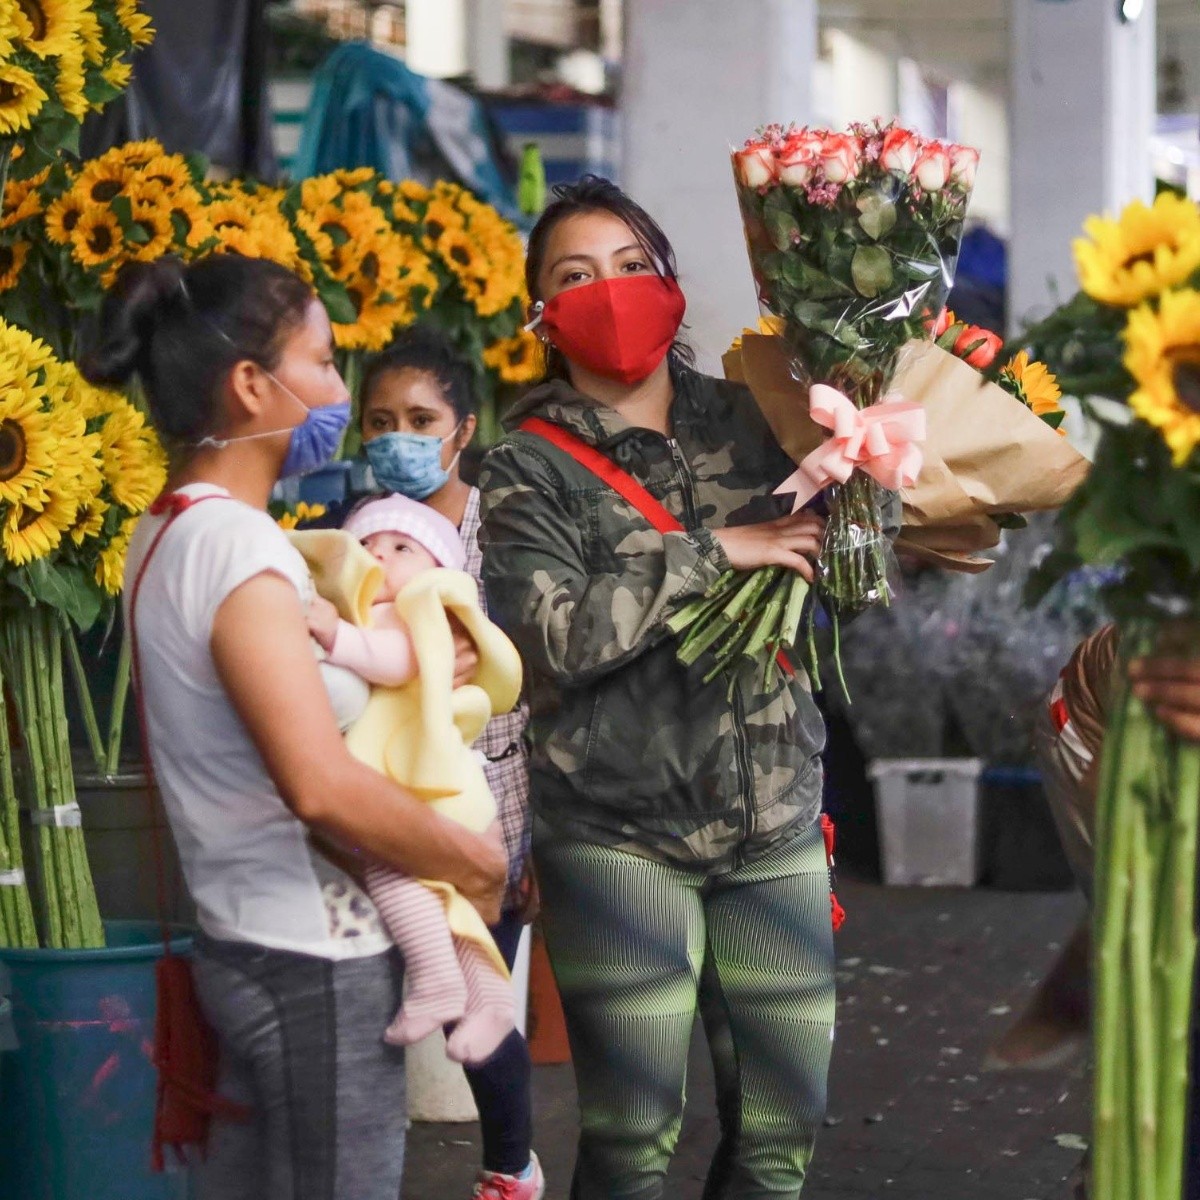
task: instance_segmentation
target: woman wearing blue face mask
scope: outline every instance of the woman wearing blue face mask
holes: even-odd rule
[[[435,815],[424,803],[348,755],[308,635],[304,610],[314,591],[304,562],[266,512],[267,499],[280,475],[318,466],[336,451],[348,412],[346,390],[333,362],[330,322],[308,285],[279,265],[235,256],[215,256],[186,268],[172,259],[125,268],[102,313],[97,340],[81,366],[90,381],[115,387],[138,380],[173,462],[167,490],[134,532],[127,563],[126,626],[132,631],[150,759],[201,925],[192,966],[201,1008],[216,1032],[220,1058],[219,1093],[249,1108],[247,1122],[215,1118],[198,1182],[200,1200],[266,1200],[303,1195],[314,1200],[394,1200],[400,1191],[405,1129],[403,1057],[380,1041],[379,1031],[399,1001],[401,967],[354,875],[353,856],[314,846],[348,847],[413,875],[452,881],[490,921],[497,917],[504,863],[499,846]],[[460,645],[460,678],[469,675],[474,652]]]
[[[460,474],[463,453],[475,434],[476,422],[473,370],[443,334],[430,326],[413,326],[368,364],[363,377],[360,400],[362,445],[378,488],[425,502],[457,526],[466,554],[466,569],[477,579],[483,604],[481,552],[478,545],[479,493]],[[465,1070],[480,1116],[484,1157],[475,1195],[481,1200],[537,1200],[545,1190],[541,1169],[532,1151],[531,1070],[527,1043],[515,1030],[485,1064]],[[529,715],[523,703],[515,712],[492,719],[475,745],[488,759],[484,769],[497,803],[508,862],[508,882],[500,920],[491,931],[510,969],[532,904],[528,868],[530,833],[527,754],[523,738]]]

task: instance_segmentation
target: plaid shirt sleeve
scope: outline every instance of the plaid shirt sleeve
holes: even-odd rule
[[[528,710],[523,699],[512,712],[493,717],[475,744],[487,760],[484,772],[497,804],[502,836],[508,860],[508,880],[504,903],[506,909],[516,906],[518,890],[530,849],[531,825],[529,802],[528,751],[524,736],[528,720]],[[478,583],[481,605],[486,613],[487,607],[482,580],[482,555],[478,541],[480,519],[478,490],[472,487],[460,529],[466,557],[465,569]]]

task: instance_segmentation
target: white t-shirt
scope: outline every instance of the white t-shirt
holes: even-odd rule
[[[304,826],[284,803],[219,679],[210,646],[214,618],[221,604],[239,585],[264,572],[274,572],[293,584],[307,605],[314,588],[304,561],[269,515],[235,500],[219,487],[196,483],[181,490],[189,497],[216,496],[185,509],[161,539],[146,571],[137,602],[136,633],[148,738],[156,777],[201,928],[212,937],[337,959],[381,953],[390,943],[367,897],[348,876],[311,848]],[[126,568],[125,607],[144,557],[167,517],[147,514],[133,533]]]

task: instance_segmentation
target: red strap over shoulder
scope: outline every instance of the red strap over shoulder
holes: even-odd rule
[[[685,527],[645,488],[598,450],[567,430],[541,418],[529,417],[518,426],[519,430],[540,436],[566,453],[591,472],[630,504],[661,534],[685,531]],[[781,649],[776,656],[780,668],[788,678],[794,677],[796,671]]]
[[[684,527],[649,491],[597,449],[566,429],[540,418],[529,417],[519,425],[521,430],[541,437],[562,450],[598,477],[631,505],[661,534],[684,531]]]

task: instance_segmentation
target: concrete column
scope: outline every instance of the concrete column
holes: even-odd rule
[[[1137,21],[1123,23],[1118,14],[1118,0],[1013,0],[1010,70],[1011,138],[1010,208],[1011,224],[1009,319],[1014,330],[1074,293],[1077,287],[1070,246],[1088,215],[1104,211],[1115,213],[1133,198],[1149,199],[1154,189],[1148,149],[1155,116],[1155,0],[1146,0]]]
[[[443,78],[465,74],[468,68],[468,45],[466,0],[408,0],[405,7],[406,63],[414,72],[434,78]]]
[[[719,357],[735,334],[758,315],[729,162],[729,151],[762,125],[775,121],[804,123],[810,118],[816,39],[816,0],[690,0],[686,6],[651,0],[627,0],[621,113],[624,135],[622,184],[663,227],[675,248],[688,304],[688,334],[702,368],[719,372]]]
[[[496,90],[506,87],[511,80],[509,45],[505,24],[505,0],[469,0],[468,15],[468,37],[469,67],[477,87],[483,90]]]

